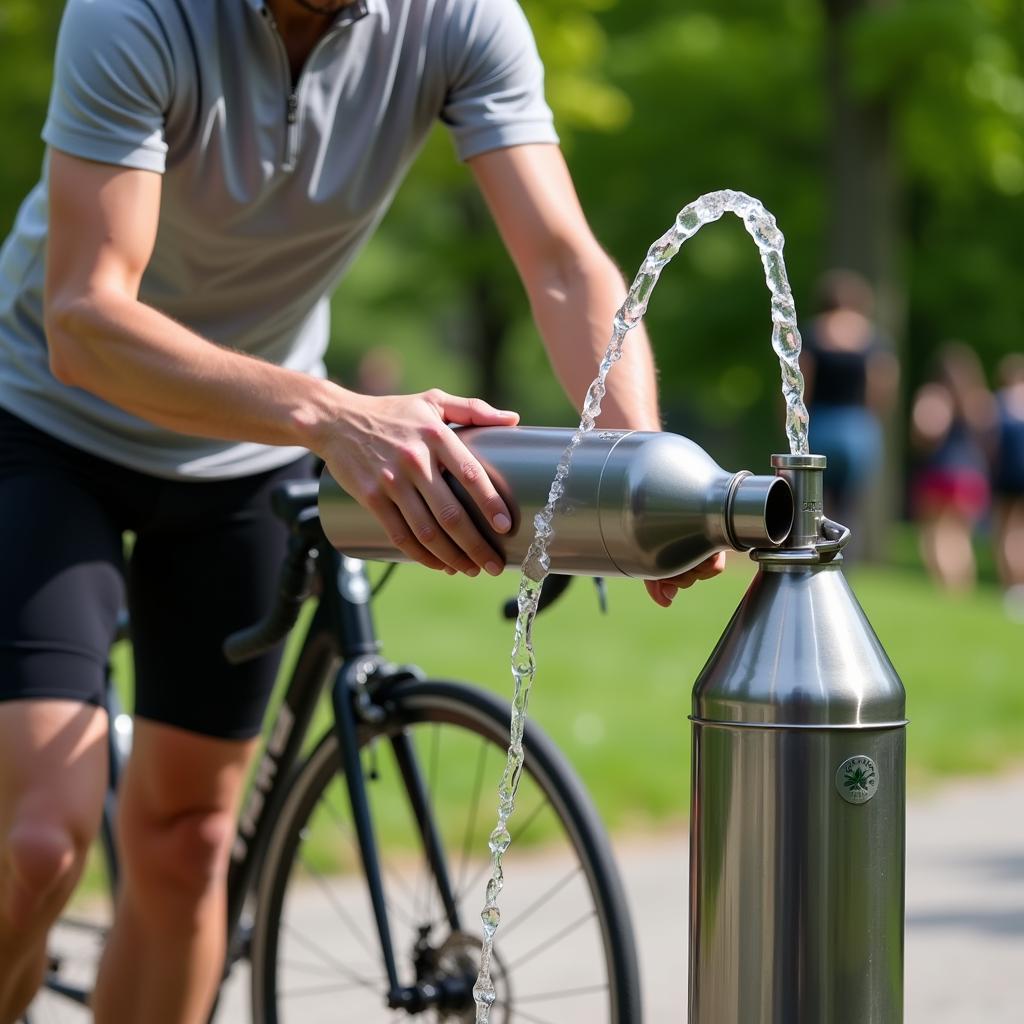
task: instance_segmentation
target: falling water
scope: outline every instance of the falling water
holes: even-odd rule
[[[803,400],[803,380],[798,363],[801,345],[794,304],[782,254],[784,238],[773,217],[757,199],[738,191],[723,190],[705,194],[678,212],[673,227],[652,245],[614,319],[612,338],[586,396],[581,421],[560,459],[544,509],[534,517],[535,535],[523,561],[511,665],[515,684],[512,709],[511,739],[505,768],[499,787],[498,819],[488,841],[493,867],[481,916],[484,933],[480,970],[474,989],[477,1024],[487,1024],[496,993],[489,971],[494,937],[501,919],[498,901],[503,885],[502,859],[511,841],[508,828],[523,767],[523,739],[529,695],[536,669],[531,636],[542,584],[550,569],[549,546],[554,533],[552,523],[576,447],[594,426],[606,391],[605,380],[612,366],[619,360],[626,334],[642,320],[654,288],[664,267],[699,229],[729,211],[739,217],[758,247],[771,299],[772,345],[780,360],[783,396],[786,403],[786,428],[791,454],[808,454],[807,413]]]

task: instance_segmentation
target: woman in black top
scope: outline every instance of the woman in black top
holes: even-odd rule
[[[860,501],[883,459],[881,419],[891,406],[898,379],[898,364],[873,324],[874,298],[869,283],[853,271],[837,270],[825,274],[819,283],[819,313],[803,332],[804,343],[801,364],[809,413],[809,438],[811,450],[826,456],[827,464],[824,480],[826,514],[850,526],[856,537]]]

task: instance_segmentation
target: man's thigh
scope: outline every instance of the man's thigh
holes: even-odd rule
[[[142,719],[220,740],[248,740],[259,734],[266,705],[275,681],[280,658],[280,648],[236,666],[226,662],[222,647],[227,635],[261,620],[273,603],[287,543],[287,528],[270,511],[270,494],[281,481],[310,475],[307,462],[249,479],[206,484],[170,483],[161,499],[162,515],[138,534],[129,567],[129,598],[136,672],[136,715]]]
[[[0,472],[0,558],[4,567],[0,583],[0,701],[56,699],[96,705],[102,704],[108,653],[124,598],[121,532],[97,499],[78,483],[62,476],[11,471]]]
[[[12,838],[12,833],[37,830],[62,832],[80,849],[84,849],[98,829],[107,780],[106,715],[103,710],[77,701],[35,699],[3,701],[0,706],[0,849]]]
[[[18,907],[22,888],[31,903],[33,885],[44,891],[61,879],[71,884],[98,826],[107,779],[106,716],[103,704],[107,657],[124,594],[121,531],[93,489],[61,455],[61,448],[43,435],[8,416],[0,418],[0,658],[0,851],[0,884],[16,889],[3,892],[4,908]]]

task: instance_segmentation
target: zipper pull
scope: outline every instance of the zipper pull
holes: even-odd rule
[[[288,125],[294,125],[297,120],[297,112],[298,102],[297,97],[294,92],[289,94],[287,101],[287,107],[286,120]]]

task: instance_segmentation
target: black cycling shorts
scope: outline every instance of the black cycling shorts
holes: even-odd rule
[[[269,495],[284,480],[311,476],[311,457],[277,470],[239,479],[191,482],[158,478],[113,464],[57,440],[0,409],[0,700],[53,698],[102,703],[108,655],[121,607],[129,607],[135,667],[135,713],[141,717],[218,738],[241,739],[257,736],[281,656],[277,650],[237,666],[226,662],[221,646],[227,635],[262,618],[272,602],[287,541],[286,526],[270,512]],[[129,558],[125,556],[123,536],[129,530],[136,536]]]

